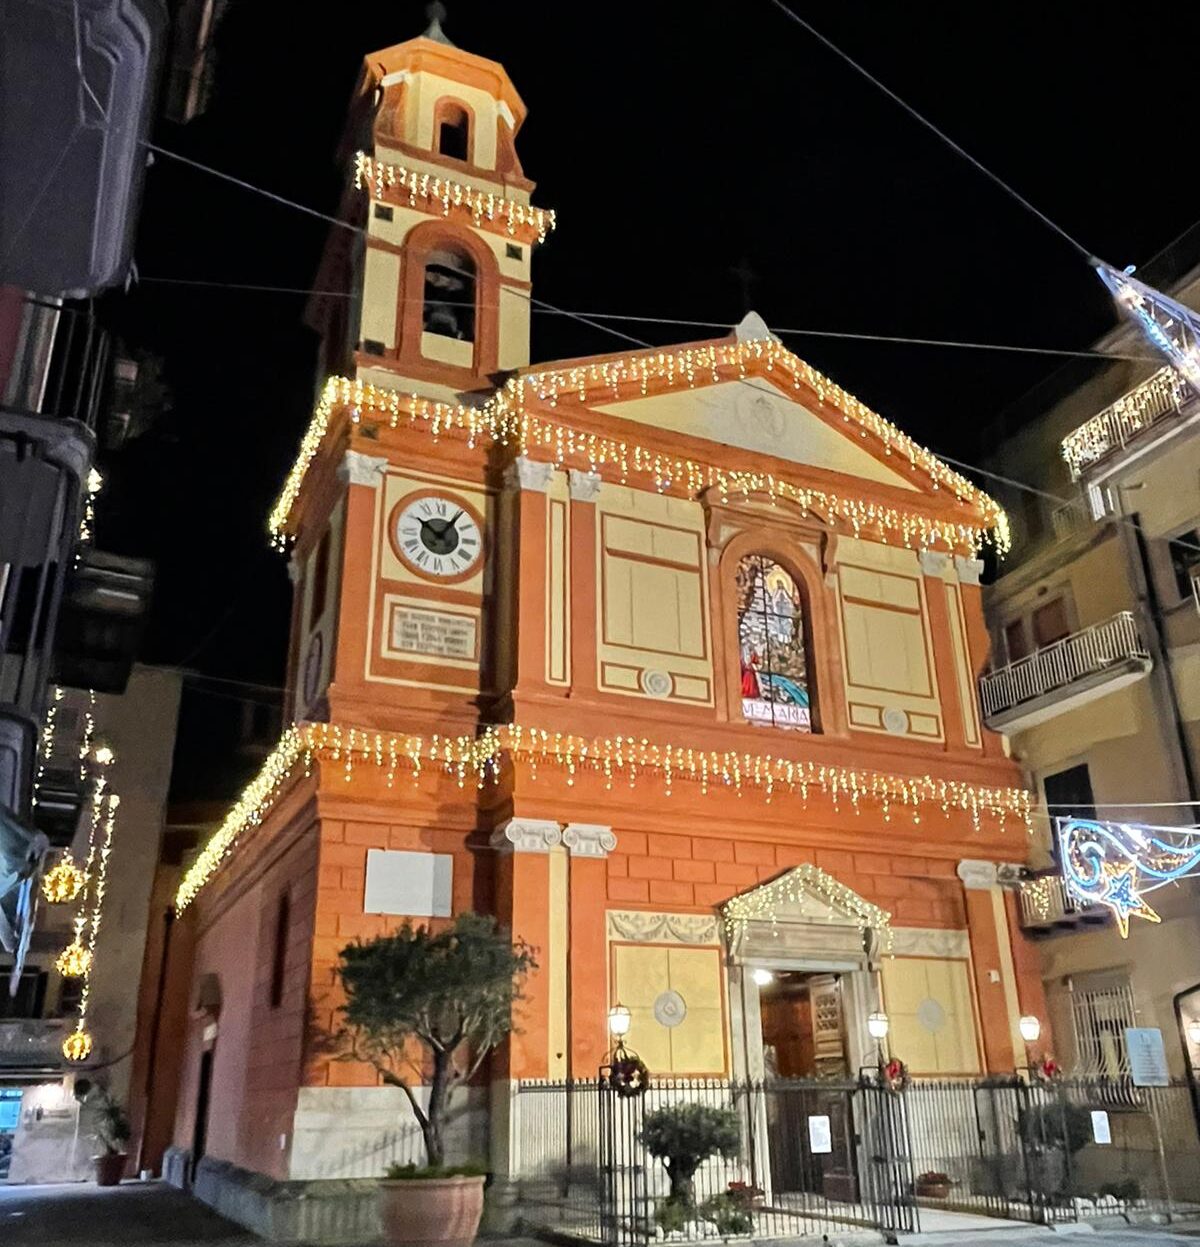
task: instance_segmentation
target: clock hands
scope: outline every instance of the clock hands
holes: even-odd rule
[[[459,534],[456,527],[458,519],[464,514],[461,508],[452,519],[420,519],[422,542],[431,553],[446,555],[451,554],[459,546]]]

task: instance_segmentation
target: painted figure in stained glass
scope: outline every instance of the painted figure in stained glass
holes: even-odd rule
[[[794,580],[777,562],[759,555],[751,555],[740,561],[737,576],[742,707],[746,718],[754,723],[811,731],[811,716],[804,629],[803,601]]]

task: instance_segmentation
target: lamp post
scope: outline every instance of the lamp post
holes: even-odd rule
[[[1017,1070],[1018,1075],[1023,1068],[1027,1074],[1033,1065],[1032,1046],[1037,1043],[1040,1038],[1042,1028],[1040,1020],[1036,1015],[1028,1014],[1020,1017],[1018,1023],[1018,1029],[1025,1046],[1025,1065]]]
[[[624,1038],[629,1032],[632,1020],[631,1013],[629,1009],[618,1002],[609,1009],[608,1016],[608,1031],[619,1047]]]
[[[876,1041],[879,1068],[883,1068],[885,1062],[884,1042],[889,1032],[890,1026],[890,1021],[886,1012],[880,1010],[871,1013],[867,1019],[867,1027],[869,1035]]]

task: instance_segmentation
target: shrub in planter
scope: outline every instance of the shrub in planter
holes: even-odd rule
[[[640,1140],[650,1154],[663,1162],[670,1184],[669,1202],[691,1211],[695,1206],[694,1177],[701,1165],[711,1157],[719,1155],[728,1159],[736,1158],[740,1151],[740,1136],[737,1116],[732,1110],[695,1103],[667,1106],[645,1114]]]
[[[393,933],[343,948],[338,969],[346,995],[340,1039],[346,1056],[370,1063],[385,1084],[403,1089],[422,1134],[428,1166],[395,1166],[381,1184],[381,1214],[386,1240],[393,1243],[469,1244],[475,1237],[482,1211],[483,1170],[445,1166],[445,1132],[450,1094],[473,1076],[491,1051],[513,1030],[512,1012],[526,974],[536,966],[531,948],[513,938],[490,917],[465,912],[439,933],[406,923]],[[429,1087],[425,1104],[416,1092],[419,1087]]]
[[[929,1171],[919,1175],[916,1179],[915,1186],[915,1192],[918,1197],[945,1199],[949,1194],[954,1181],[947,1174],[937,1171]]]
[[[1045,1194],[1062,1195],[1069,1185],[1072,1157],[1092,1140],[1091,1111],[1062,1097],[1022,1109],[1018,1115],[1018,1130],[1030,1161],[1030,1180],[1035,1189]]]
[[[92,1136],[102,1150],[93,1159],[97,1186],[116,1186],[123,1176],[127,1158],[125,1147],[131,1136],[131,1127],[124,1109],[105,1087],[81,1079],[76,1085],[76,1096],[80,1103],[91,1108],[94,1114]]]

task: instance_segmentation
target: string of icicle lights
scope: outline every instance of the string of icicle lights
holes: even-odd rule
[[[376,159],[360,151],[355,160],[355,185],[357,189],[369,188],[375,199],[406,198],[409,206],[440,204],[443,217],[448,217],[453,209],[459,209],[469,214],[475,227],[497,226],[509,235],[528,234],[542,243],[556,225],[555,211],[536,208],[524,202],[447,178]]]
[[[561,466],[569,462],[587,466],[589,471],[614,470],[624,484],[630,477],[649,478],[657,492],[683,491],[691,497],[714,485],[723,496],[765,494],[849,525],[856,537],[865,529],[910,547],[976,551],[989,538],[1003,554],[1010,546],[1009,520],[999,504],[864,404],[772,339],[757,339],[627,356],[561,370],[534,371],[512,378],[481,406],[442,403],[338,376],[328,380],[268,523],[275,544],[286,545],[288,523],[308,471],[326,438],[335,409],[346,408],[355,424],[371,413],[395,428],[402,424],[423,430],[436,439],[449,432],[465,437],[470,447],[487,441]],[[735,471],[662,452],[627,439],[575,428],[557,409],[561,400],[609,401],[649,394],[651,387],[688,387],[742,379],[752,374],[772,374],[796,389],[808,387],[822,404],[833,406],[863,439],[878,438],[887,456],[896,456],[927,475],[934,490],[945,491],[974,513],[961,520],[938,518],[902,507],[801,484],[767,473]],[[543,409],[531,411],[530,399]]]
[[[384,774],[389,787],[401,776],[417,781],[426,770],[455,776],[460,789],[498,781],[505,759],[524,763],[535,781],[541,769],[552,768],[570,787],[581,772],[603,775],[607,789],[621,783],[632,787],[648,777],[662,786],[668,797],[678,783],[696,784],[704,794],[715,788],[757,793],[767,801],[782,796],[806,801],[816,792],[858,812],[865,802],[878,808],[886,822],[900,812],[917,824],[930,806],[948,816],[952,809],[967,812],[977,830],[986,816],[998,820],[1001,830],[1010,819],[1030,831],[1030,797],[1024,789],[982,786],[928,776],[912,776],[734,751],[718,751],[621,736],[589,739],[512,724],[488,727],[477,737],[397,735],[327,723],[304,723],[288,729],[183,878],[176,895],[176,908],[185,909],[236,848],[245,834],[262,823],[286,783],[300,769],[307,777],[316,761],[340,768],[349,783],[358,768],[370,767]]]

